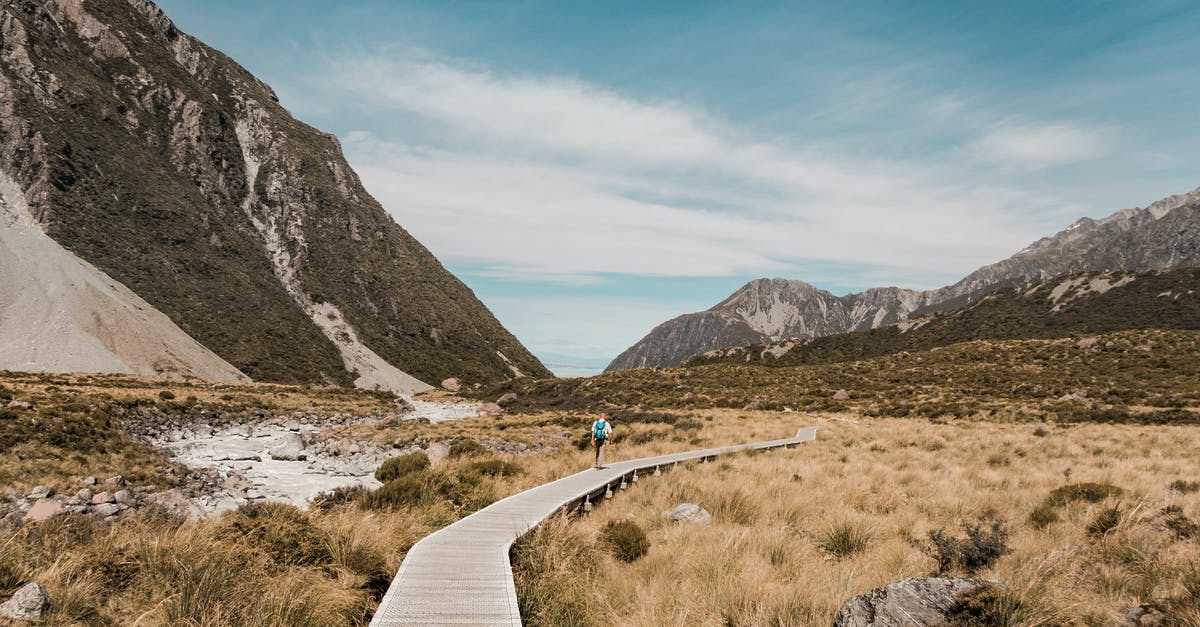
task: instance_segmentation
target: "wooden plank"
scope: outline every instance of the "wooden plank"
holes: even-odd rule
[[[817,427],[800,429],[794,438],[684,452],[612,463],[599,470],[589,469],[500,500],[424,538],[411,548],[370,624],[379,627],[405,625],[436,626],[440,625],[521,626],[509,555],[513,542],[563,507],[578,503],[590,495],[602,495],[609,486],[615,490],[622,480],[637,471],[652,472],[655,468],[689,460],[710,458],[747,450],[762,450],[792,446],[815,439]]]

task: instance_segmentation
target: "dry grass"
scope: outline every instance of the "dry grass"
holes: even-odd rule
[[[1176,506],[1189,518],[1200,517],[1200,495],[1170,489],[1172,482],[1200,477],[1200,460],[1193,450],[1200,428],[1091,425],[1052,428],[1045,437],[1032,436],[1032,426],[963,421],[940,425],[911,420],[865,420],[857,424],[829,421],[817,441],[792,450],[735,457],[646,480],[566,529],[559,523],[530,538],[518,552],[519,592],[538,624],[550,625],[572,612],[575,624],[827,625],[846,598],[909,576],[928,576],[939,566],[921,547],[931,530],[960,534],[962,523],[1004,520],[1010,551],[976,574],[1001,579],[1011,587],[1016,607],[1007,612],[1010,624],[1108,624],[1118,609],[1154,602],[1169,610],[1178,624],[1195,625],[1200,538],[1174,535],[1163,521],[1162,508]],[[1027,517],[1056,487],[1083,481],[1114,484],[1126,492],[1092,503],[1080,499],[1062,504],[1059,521],[1038,529]],[[629,565],[608,557],[596,539],[600,529],[611,520],[634,520],[649,531],[649,554]],[[705,528],[664,523],[659,514],[681,502],[696,502],[713,512],[713,523]],[[564,597],[587,596],[587,590],[603,590],[603,602],[578,602],[560,607]],[[1003,466],[985,463],[994,454],[1012,460]],[[568,578],[564,564],[574,564],[579,570]],[[966,574],[958,565],[950,573]]]

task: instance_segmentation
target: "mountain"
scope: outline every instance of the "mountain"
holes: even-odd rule
[[[751,282],[706,312],[683,315],[661,324],[611,362],[607,370],[682,365],[688,358],[716,349],[840,334],[890,325],[934,311],[962,307],[999,288],[1028,285],[1066,274],[1120,270],[1136,272],[1200,266],[1200,188],[1187,194],[1175,195],[1139,209],[1125,209],[1100,220],[1084,218],[1054,236],[1040,239],[1008,259],[978,269],[954,285],[923,292],[893,288],[879,288],[839,297],[797,280],[762,279]]]
[[[905,352],[916,352],[977,340],[1048,339],[1147,329],[1200,330],[1200,267],[1138,273],[1122,271],[1068,275],[1026,287],[995,290],[965,307],[933,313],[893,325],[839,335],[713,350],[689,359],[685,365],[694,366],[716,363],[754,363],[779,366],[857,361]],[[1086,338],[1079,346],[1089,346]]]
[[[0,7],[0,170],[14,184],[38,227],[64,248],[138,295],[194,339],[254,380],[355,385],[413,392],[452,375],[466,382],[493,382],[520,375],[549,376],[550,372],[513,337],[462,282],[445,270],[433,255],[396,223],[366,191],[342,155],[336,138],[297,121],[281,106],[272,90],[229,58],[182,32],[150,0],[11,0]]]

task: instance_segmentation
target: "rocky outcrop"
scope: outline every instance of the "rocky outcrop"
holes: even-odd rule
[[[337,139],[291,118],[272,90],[227,57],[182,32],[149,0],[14,0],[0,5],[0,169],[28,206],[31,222],[62,246],[130,290],[221,359],[255,380],[348,384],[411,393],[452,375],[468,384],[497,382],[517,375],[548,376],[548,372],[478,300],[368,194],[343,157]]]
[[[7,601],[0,605],[0,616],[19,621],[40,621],[49,610],[51,605],[48,593],[42,585],[37,583],[30,583],[20,589]]]
[[[707,526],[711,521],[711,514],[699,505],[694,503],[681,503],[671,510],[662,512],[661,517],[665,520],[675,523],[687,522],[701,526]]]
[[[909,578],[852,598],[846,602],[835,617],[834,627],[907,627],[913,625],[933,626],[946,624],[948,618],[958,609],[960,596],[971,591],[993,587],[1003,589],[1003,583],[992,580],[954,578]]]
[[[721,303],[706,311],[680,316],[662,324],[613,360],[607,370],[681,365],[691,357],[719,349],[829,336],[890,326],[936,311],[963,308],[998,290],[1009,287],[1028,286],[1071,273],[1118,271],[1147,272],[1200,266],[1200,190],[1167,198],[1145,208],[1121,210],[1102,220],[1082,219],[1058,234],[1039,240],[1006,260],[980,268],[952,286],[924,292],[894,288],[879,288],[839,297],[798,280],[761,279],[750,282]]]

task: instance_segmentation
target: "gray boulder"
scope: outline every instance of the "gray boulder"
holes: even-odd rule
[[[269,450],[270,457],[275,460],[291,461],[304,460],[307,456],[303,454],[304,444],[303,440],[300,435],[293,433],[287,433],[282,436],[275,447]]]
[[[843,389],[838,389],[840,390],[836,391],[832,398],[835,400],[849,400],[850,397],[847,391]]]
[[[1117,613],[1117,624],[1123,627],[1158,627],[1168,625],[1168,619],[1165,613],[1153,606],[1146,604],[1140,606],[1123,609]]]
[[[958,578],[909,578],[852,598],[845,603],[835,618],[834,627],[906,627],[916,624],[930,627],[944,624],[948,614],[956,607],[958,595],[966,591],[989,586],[1006,589],[1003,583],[993,580]]]
[[[702,526],[708,525],[711,521],[711,514],[697,504],[691,503],[683,503],[670,510],[661,513],[662,518],[675,523],[688,522]]]
[[[0,615],[13,620],[32,621],[41,620],[50,608],[50,603],[48,595],[44,587],[37,583],[29,583],[16,592],[9,600],[0,605]]]

